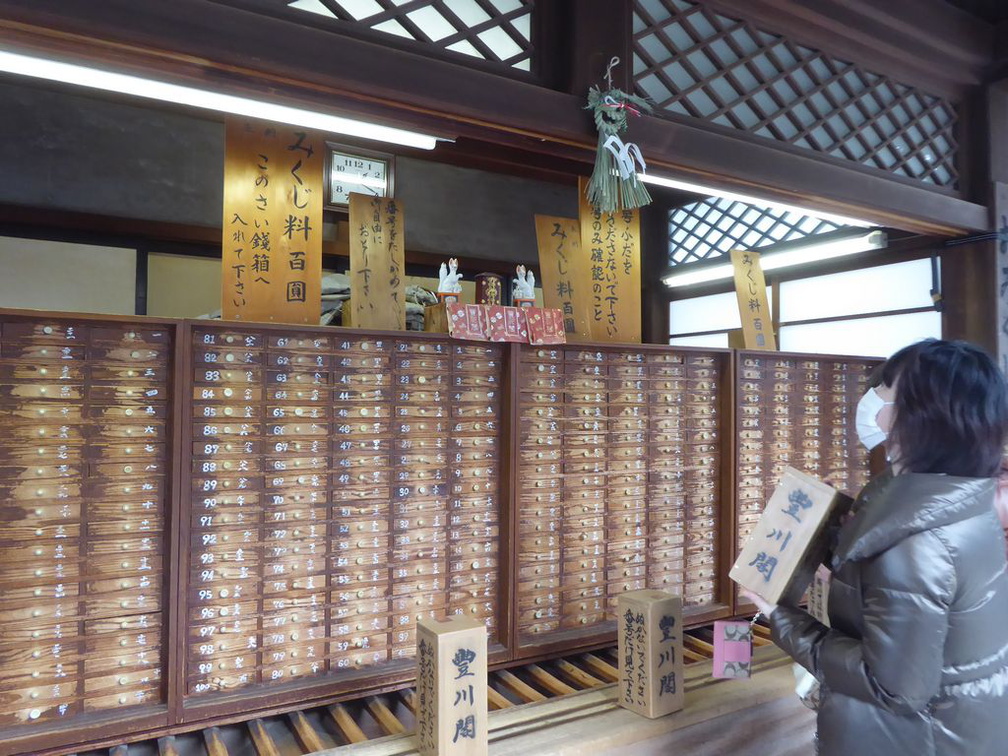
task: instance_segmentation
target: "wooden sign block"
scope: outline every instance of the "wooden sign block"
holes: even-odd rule
[[[637,209],[610,214],[597,212],[588,201],[586,191],[587,179],[579,178],[581,241],[583,251],[588,257],[590,292],[590,325],[592,341],[641,343],[641,246],[639,213]]]
[[[416,733],[419,753],[423,756],[486,756],[488,750],[487,687],[487,628],[480,622],[459,615],[442,620],[421,617],[417,625],[417,686]]]
[[[743,250],[731,250],[730,254],[733,266],[735,285],[741,318],[744,346],[749,349],[776,350],[776,344],[773,328],[772,316],[767,299],[765,280],[760,262],[759,253]]]
[[[712,676],[716,678],[749,678],[751,674],[752,644],[752,629],[749,621],[714,621],[714,648]]]
[[[404,217],[401,203],[391,199],[351,193],[349,199],[350,263],[352,322],[357,329],[406,330],[406,317],[404,270]]]
[[[544,301],[546,307],[559,309],[562,313],[565,333],[587,340],[591,338],[590,320],[592,299],[591,269],[588,258],[581,246],[581,228],[579,220],[537,214],[535,218]]]
[[[684,705],[684,691],[682,641],[682,602],[679,596],[655,590],[638,590],[621,594],[618,599],[618,637],[620,705],[649,718],[656,718],[682,709]]]
[[[318,134],[294,127],[230,117],[226,122],[223,231],[222,319],[318,325],[321,311],[322,212],[324,142]]]
[[[448,319],[445,302],[441,301],[434,305],[425,306],[424,331],[428,332],[445,333],[449,333],[448,323]]]
[[[851,499],[810,475],[787,467],[761,517],[730,572],[731,579],[773,603],[785,602],[796,604],[810,584],[819,564],[825,556],[827,545],[821,535],[832,517],[837,517],[850,506]]]

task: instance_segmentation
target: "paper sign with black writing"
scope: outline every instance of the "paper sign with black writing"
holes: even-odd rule
[[[738,584],[762,596],[771,603],[780,603],[782,599],[796,604],[810,584],[818,566],[826,554],[825,529],[830,520],[849,506],[850,498],[815,478],[788,466],[755,528],[743,548],[728,576]]]

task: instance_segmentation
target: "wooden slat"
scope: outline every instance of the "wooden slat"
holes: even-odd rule
[[[179,756],[179,753],[175,745],[175,737],[171,735],[159,738],[157,742],[158,746],[158,751],[160,756]]]
[[[712,644],[703,641],[688,634],[683,635],[684,646],[688,646],[699,653],[704,654],[706,658],[712,658],[714,649]]]
[[[619,679],[619,673],[617,668],[597,656],[593,654],[586,654],[581,658],[581,662],[597,676],[609,682],[617,682]]]
[[[348,743],[352,744],[366,741],[368,738],[353,719],[343,704],[335,704],[328,707],[328,711],[337,727]]]
[[[379,698],[373,696],[366,699],[366,706],[381,728],[388,735],[394,735],[404,733],[406,729],[396,716],[392,712]]]
[[[487,691],[488,693],[488,702],[490,710],[496,710],[505,709],[513,706],[512,702],[491,686],[488,685]]]
[[[254,745],[259,756],[280,756],[275,744],[266,729],[262,720],[257,718],[247,723]]]
[[[508,670],[503,670],[496,673],[497,679],[506,687],[524,701],[529,702],[541,701],[546,700],[546,696],[533,688],[518,678]]]
[[[566,676],[575,683],[584,688],[591,688],[603,685],[604,681],[594,676],[576,665],[565,659],[561,659],[556,662],[557,668]]]
[[[538,683],[542,685],[554,695],[567,695],[576,692],[574,688],[563,682],[536,664],[531,664],[526,669],[530,676]]]
[[[297,740],[306,751],[308,753],[324,750],[326,747],[319,734],[301,710],[289,714],[288,716],[294,730]]]
[[[698,662],[708,660],[710,657],[698,653],[684,646],[683,651],[684,659],[688,662]]]
[[[228,750],[222,738],[218,727],[211,727],[203,730],[203,736],[208,756],[229,756]]]
[[[415,690],[411,689],[405,689],[400,691],[399,690],[399,695],[405,706],[416,716],[417,698]]]
[[[771,629],[767,627],[757,622],[758,623],[753,624],[752,628],[754,635],[764,637],[762,638],[771,639],[772,635]]]

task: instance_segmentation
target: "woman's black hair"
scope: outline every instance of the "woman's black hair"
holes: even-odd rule
[[[999,472],[1008,425],[1008,388],[1004,377],[991,357],[981,348],[966,342],[929,339],[901,349],[882,365],[881,382],[888,386],[896,384],[895,411],[890,436],[899,455],[897,461],[907,472],[936,473],[968,477],[993,477]]]

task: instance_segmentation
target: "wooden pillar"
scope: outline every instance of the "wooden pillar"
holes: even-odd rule
[[[669,318],[669,290],[661,280],[669,265],[668,205],[656,197],[653,203],[641,209],[640,219],[641,227],[641,299],[642,339],[643,343],[667,344],[670,327]]]

